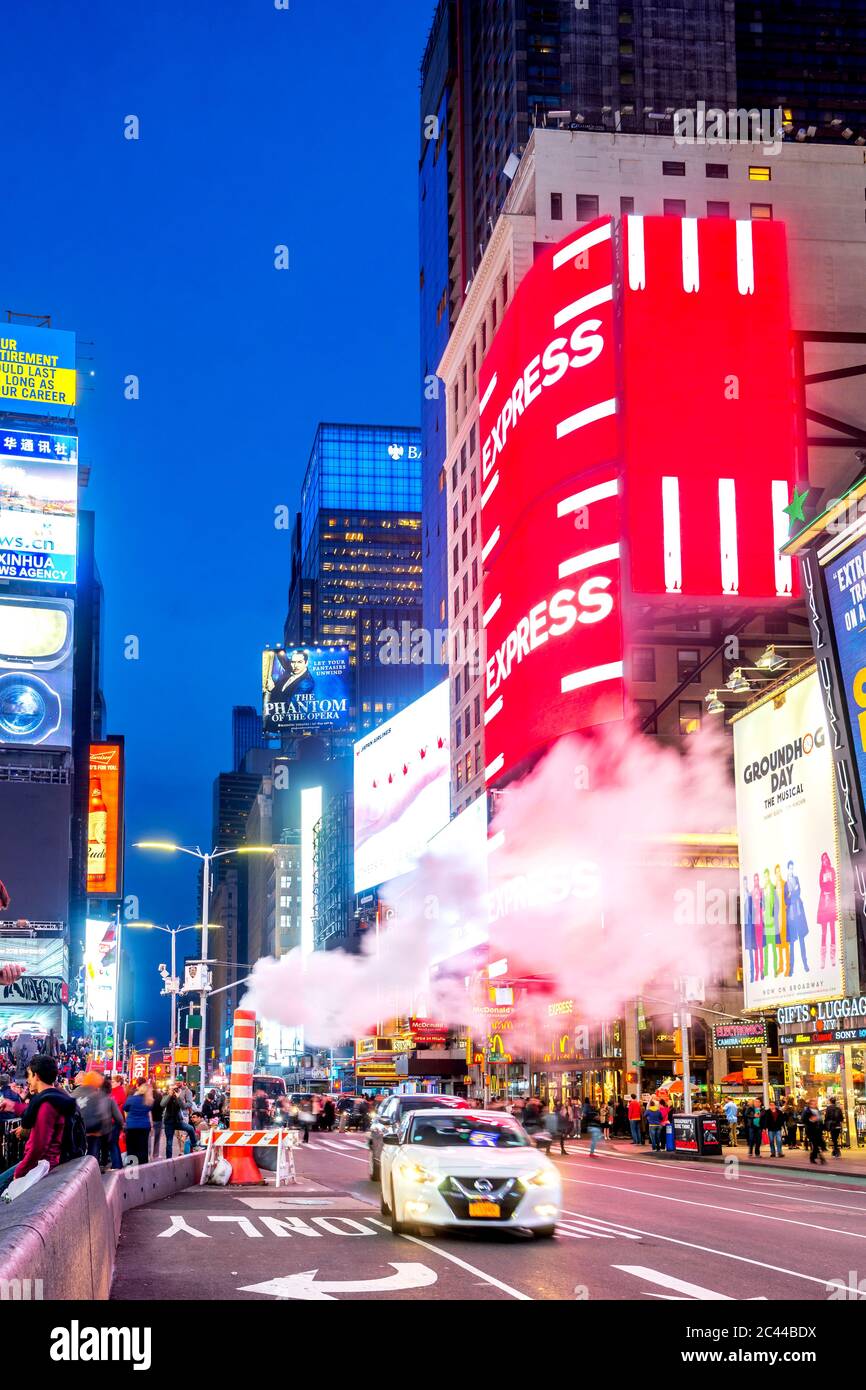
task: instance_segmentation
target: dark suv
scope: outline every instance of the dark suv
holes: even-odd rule
[[[372,1181],[378,1182],[380,1178],[380,1156],[385,1135],[397,1132],[401,1122],[408,1113],[423,1109],[470,1108],[470,1102],[460,1097],[440,1094],[403,1094],[391,1096],[382,1101],[372,1117],[368,1142],[370,1157],[369,1173]]]

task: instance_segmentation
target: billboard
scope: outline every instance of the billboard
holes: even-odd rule
[[[862,795],[866,785],[866,543],[861,535],[854,543],[824,565],[823,571],[826,590],[828,614],[835,644],[839,685],[851,735],[851,749],[856,765]]]
[[[18,1005],[10,1007],[0,1006],[0,1037],[16,1038],[26,1035],[37,1038],[46,1037],[51,1030],[59,1038],[66,1038],[68,1029],[68,1014],[66,1006],[56,1004],[41,1006],[34,1005],[22,1007]]]
[[[0,325],[0,411],[22,413],[26,412],[40,415],[67,414],[76,402],[75,338],[74,332],[11,324]]]
[[[37,746],[62,749],[70,747],[73,662],[73,604],[70,600],[0,596],[0,746]]]
[[[102,921],[87,919],[85,927],[85,1015],[89,1024],[114,1022],[116,1006],[117,970],[116,929],[114,921]]]
[[[123,748],[121,742],[90,744],[89,757],[88,835],[86,890],[89,896],[117,896],[121,895],[123,772]]]
[[[56,584],[75,584],[77,545],[78,440],[75,435],[32,432],[13,428],[0,432],[0,579],[17,579]]]
[[[769,1042],[768,1038],[766,1020],[762,1018],[757,1020],[743,1020],[725,1024],[712,1025],[712,1033],[713,1047],[718,1049],[739,1051],[745,1048],[759,1048],[767,1047]]]
[[[790,557],[777,555],[790,530],[786,513],[795,479],[796,424],[785,227],[777,221],[628,216],[624,221],[622,308],[625,472],[631,586],[635,594],[717,599],[790,598],[798,593]]]
[[[5,916],[0,917],[0,928],[7,928],[20,919],[36,923],[54,923],[59,932],[69,917],[71,793],[70,784],[53,785],[49,782],[0,781],[0,876],[11,897]],[[48,967],[24,955],[15,955],[30,969],[42,974],[69,973]],[[28,945],[25,941],[17,941],[17,951]]]
[[[450,819],[450,793],[449,682],[445,680],[354,745],[355,893],[410,871],[427,848],[429,841]]]
[[[813,669],[733,718],[733,729],[741,885],[742,959],[745,1008],[760,1009],[800,1000],[831,997],[844,992],[840,870],[832,754],[817,674]]]
[[[353,674],[350,664],[350,654],[347,648],[314,648],[299,646],[294,648],[265,649],[262,656],[263,729],[265,734],[343,732],[349,728],[353,686]]]
[[[542,254],[524,278],[483,362],[479,376],[484,580],[486,779],[494,782],[536,749],[564,733],[623,717],[623,653],[620,605],[619,416],[614,309],[614,263],[611,219],[601,219]]]

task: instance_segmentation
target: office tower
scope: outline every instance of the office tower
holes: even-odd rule
[[[349,647],[356,669],[356,727],[360,734],[412,701],[421,692],[422,665],[380,660],[389,632],[398,632],[404,622],[413,630],[421,625],[421,456],[419,431],[413,427],[319,424],[302,487],[301,509],[293,536],[292,572],[284,637],[286,642]]]
[[[421,67],[419,182],[420,305],[423,491],[424,623],[429,632],[446,627],[448,585],[445,561],[447,522],[443,468],[446,450],[445,404],[436,369],[503,205],[519,157],[535,126],[566,126],[576,134],[588,130],[671,133],[673,110],[697,104],[731,106],[736,91],[733,5],[722,0],[677,0],[663,5],[653,0],[592,0],[584,6],[548,0],[438,0]],[[477,371],[484,349],[481,345],[467,368],[471,376]]]
[[[232,712],[232,768],[234,772],[244,771],[244,758],[251,749],[267,749],[268,742],[262,731],[262,712],[250,706],[234,706]]]
[[[809,0],[769,0],[769,4],[736,2],[736,51],[737,105],[741,107],[784,111],[786,138],[807,141],[866,144],[866,98],[862,77],[866,62],[866,8],[861,0],[830,0],[817,6]]]

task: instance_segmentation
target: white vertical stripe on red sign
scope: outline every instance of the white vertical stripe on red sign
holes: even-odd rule
[[[491,780],[501,769],[504,765],[504,755],[500,754],[489,764],[485,768],[485,781]]]
[[[754,295],[755,287],[753,243],[751,221],[737,219],[736,224],[736,240],[737,278],[738,290],[741,295]]]
[[[496,528],[489,538],[482,550],[482,563],[486,560],[493,549],[499,541],[501,533],[499,527]]]
[[[627,217],[628,269],[629,288],[633,291],[645,289],[646,281],[645,249],[644,238],[644,222],[642,216],[631,215]]]
[[[484,716],[484,722],[485,726],[497,715],[502,711],[504,702],[500,695],[486,710]]]
[[[579,317],[590,310],[608,302],[612,302],[612,283],[598,289],[580,298],[556,313],[553,322],[554,328],[559,328]]]
[[[481,496],[481,507],[483,508],[487,503],[498,485],[500,478],[498,469],[494,474]]]
[[[665,475],[662,479],[663,536],[664,558],[664,572],[666,593],[679,593],[682,589],[682,563],[679,491],[679,478]]]
[[[778,597],[790,597],[792,593],[792,560],[790,556],[779,555],[779,548],[786,543],[789,537],[789,519],[784,509],[789,503],[787,482],[781,480],[773,480],[771,486],[771,494],[774,536],[774,556],[776,591]]]
[[[683,288],[686,293],[698,292],[700,288],[700,275],[697,219],[692,217],[682,217],[681,222],[682,254],[682,278]]]
[[[720,478],[718,483],[720,552],[721,564],[721,583],[722,593],[726,595],[737,595],[739,588],[739,568],[735,480],[728,478]]]
[[[611,235],[611,224],[609,221],[590,232],[583,234],[555,253],[552,263],[553,269],[557,269],[574,261],[578,256],[592,247],[610,239]]]
[[[624,664],[621,660],[585,669],[562,677],[561,682],[561,690],[563,694],[582,688],[609,680],[622,678],[624,674]]]
[[[483,615],[482,622],[483,626],[487,626],[491,620],[500,609],[502,602],[502,595],[498,594]]]
[[[558,568],[559,579],[563,579],[597,564],[602,564],[620,557],[620,544],[616,542],[605,546],[586,551],[561,563]]]
[[[600,402],[560,421],[557,425],[556,436],[560,439],[591,423],[615,415],[617,407],[616,397],[605,401]]]
[[[594,485],[570,496],[560,501],[557,507],[557,516],[560,518],[588,506],[595,501],[608,499],[616,496],[618,492],[618,480],[614,478],[604,483]]]
[[[481,399],[479,406],[479,416],[483,413],[497,385],[497,374],[494,373]]]

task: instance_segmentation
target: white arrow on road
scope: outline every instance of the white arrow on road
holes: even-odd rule
[[[373,1279],[343,1281],[328,1279],[316,1280],[317,1269],[302,1272],[239,1288],[240,1292],[253,1292],[281,1299],[316,1301],[333,1301],[336,1294],[393,1292],[427,1287],[437,1282],[437,1273],[421,1263],[390,1263],[395,1274]]]
[[[730,1296],[710,1290],[648,1267],[632,1265],[614,1265],[613,1268],[632,1274],[649,1282],[676,1291],[671,1295],[650,1295],[650,1296],[678,1300],[687,1298],[705,1301],[734,1301]],[[767,1301],[763,1295],[747,1301]]]

